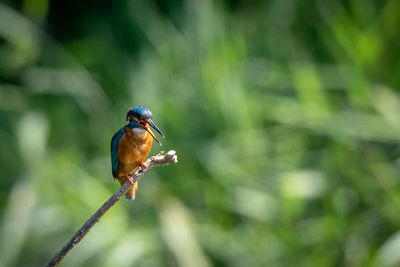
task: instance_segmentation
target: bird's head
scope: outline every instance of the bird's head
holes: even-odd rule
[[[154,134],[149,126],[149,125],[158,132],[161,136],[165,138],[165,137],[161,131],[152,120],[152,114],[150,110],[144,107],[136,107],[134,108],[130,108],[127,113],[126,118],[128,122],[128,127],[133,128],[141,128],[145,130],[150,133],[151,136],[161,145],[161,144]]]

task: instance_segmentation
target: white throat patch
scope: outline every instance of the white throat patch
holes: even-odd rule
[[[136,133],[135,134],[139,135],[141,137],[145,135],[146,131],[145,129],[141,128],[132,128],[132,131]]]

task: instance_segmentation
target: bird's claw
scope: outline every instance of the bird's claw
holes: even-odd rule
[[[126,177],[131,185],[135,184],[134,183],[133,177],[127,174],[125,174]]]

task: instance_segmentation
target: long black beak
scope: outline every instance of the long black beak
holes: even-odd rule
[[[147,124],[151,125],[151,127],[155,129],[158,133],[160,133],[161,136],[165,138],[165,137],[161,131],[154,123],[151,119],[146,120],[147,123],[145,127],[142,124],[141,126],[150,133],[153,138],[160,144],[161,147],[162,145],[157,138],[153,133],[150,128],[149,128]]]
[[[147,121],[152,127],[154,129],[164,138],[165,138],[164,134],[162,132],[151,119],[148,119]]]

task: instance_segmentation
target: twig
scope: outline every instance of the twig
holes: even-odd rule
[[[78,244],[94,225],[121,197],[132,185],[127,180],[119,189],[119,190],[110,197],[95,213],[75,234],[51,260],[45,267],[56,266],[63,258],[74,246]],[[150,158],[144,164],[146,167],[139,168],[139,169],[135,174],[133,178],[134,182],[138,181],[145,173],[153,167],[157,165],[172,163],[177,163],[177,156],[175,151],[172,150],[167,153],[162,152],[157,155]]]

